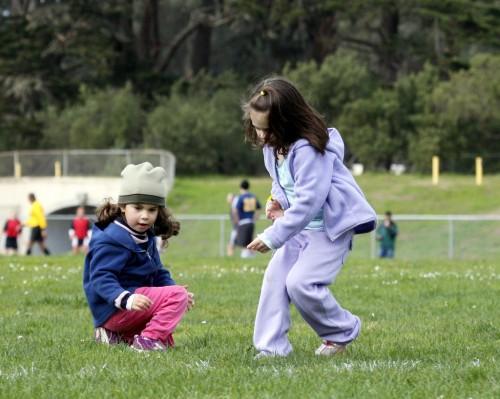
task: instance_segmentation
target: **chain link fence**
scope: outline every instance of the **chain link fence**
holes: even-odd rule
[[[500,215],[395,215],[394,220],[398,226],[399,233],[396,242],[396,259],[410,260],[427,259],[500,259]],[[224,256],[231,229],[231,225],[227,215],[175,215],[181,222],[181,234],[177,237],[172,238],[168,252],[176,255],[211,256]],[[375,232],[368,234],[356,235],[353,244],[353,250],[351,256],[357,258],[376,258],[379,252],[378,243],[375,236]],[[271,223],[263,217],[257,223],[255,233],[261,232]],[[379,216],[379,221],[383,220],[383,216]]]
[[[500,259],[500,215],[397,215],[394,219],[398,226],[399,233],[396,242],[396,260],[411,261],[422,259],[465,259],[469,260]],[[175,216],[181,223],[181,234],[170,239],[170,244],[165,254],[166,258],[191,257],[199,258],[225,256],[226,248],[232,228],[228,215],[180,215]],[[57,250],[53,253],[67,252],[71,250],[67,232],[74,215],[51,214],[47,216],[48,225],[48,246]],[[378,254],[378,243],[375,238],[375,233],[355,235],[351,257],[357,259],[377,258]],[[271,223],[263,218],[258,221],[255,229],[256,233],[262,232]],[[92,220],[94,215],[88,215]]]
[[[394,219],[398,226],[399,233],[396,242],[395,259],[409,261],[421,259],[500,259],[500,215],[398,215]],[[174,215],[181,223],[181,231],[179,235],[171,238],[166,257],[212,257],[225,256],[226,248],[232,228],[228,215],[180,215]],[[378,244],[374,232],[369,234],[355,235],[351,257],[359,259],[377,258],[378,254]],[[71,250],[66,231],[74,215],[49,215],[49,241],[65,243],[67,251]],[[260,233],[271,223],[263,217],[257,223],[255,232]],[[56,231],[60,227],[60,232]]]

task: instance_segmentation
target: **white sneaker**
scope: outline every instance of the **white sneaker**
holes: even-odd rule
[[[285,357],[288,355],[279,354],[271,352],[264,351],[260,351],[257,355],[255,355],[253,359],[256,360],[260,360],[270,358],[276,358],[274,357],[281,358]]]
[[[337,355],[343,353],[346,349],[346,345],[338,344],[333,342],[327,341],[323,341],[323,343],[316,349],[315,354],[321,356],[332,356]]]
[[[250,259],[256,257],[256,252],[251,250],[246,249],[242,249],[241,254],[242,255],[240,255],[242,259]]]

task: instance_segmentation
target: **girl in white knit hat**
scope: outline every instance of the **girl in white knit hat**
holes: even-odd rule
[[[187,310],[194,306],[194,296],[183,286],[176,285],[169,272],[162,264],[155,243],[155,236],[161,236],[165,239],[178,234],[180,226],[172,217],[165,207],[167,174],[162,167],[154,167],[148,162],[137,165],[127,165],[121,174],[122,178],[118,205],[107,201],[97,212],[98,222],[94,225],[84,270],[84,289],[94,321],[96,342],[111,344],[126,343],[138,351],[163,350],[174,345],[173,332]]]

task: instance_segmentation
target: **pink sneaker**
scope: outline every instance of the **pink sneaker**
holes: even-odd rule
[[[131,348],[135,350],[140,352],[147,351],[164,351],[168,348],[159,340],[157,340],[146,337],[139,335],[135,335]]]

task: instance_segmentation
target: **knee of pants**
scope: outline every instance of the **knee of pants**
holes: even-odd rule
[[[187,306],[188,300],[188,293],[185,287],[176,285],[172,286],[169,286],[163,287],[168,290],[169,295],[164,296],[166,302],[170,302],[170,304],[173,300],[183,305],[183,306]]]
[[[296,277],[292,274],[287,277],[286,284],[286,289],[290,298],[293,300],[301,299],[299,298],[306,296],[307,288],[307,284],[304,283],[303,279]]]
[[[176,297],[177,297],[179,301],[184,303],[187,304],[188,300],[188,292],[186,288],[182,286],[177,286],[176,284],[175,288],[174,293]]]

